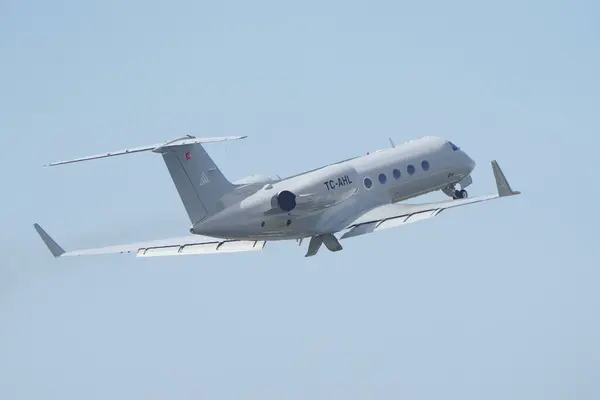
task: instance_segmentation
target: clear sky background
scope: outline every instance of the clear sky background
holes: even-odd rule
[[[0,3],[0,136],[2,140],[0,230],[0,398],[5,399],[457,399],[598,399],[600,395],[600,268],[598,244],[598,155],[600,124],[600,4],[596,1],[310,1],[296,2],[266,1],[4,1]],[[54,260],[30,225],[38,220],[63,246],[70,249],[186,234],[190,224],[160,156],[145,154],[54,168],[41,168],[47,162],[168,140],[189,133],[199,136],[250,135],[245,141],[207,145],[207,150],[231,180],[257,173],[282,176],[387,146],[389,135],[398,143],[431,133],[453,140],[477,161],[471,196],[495,191],[489,160],[496,158],[521,196],[454,210],[426,222],[345,241],[345,251],[304,259],[305,248],[292,243],[268,244],[263,253],[147,259],[124,255]],[[423,200],[445,198],[438,192]]]

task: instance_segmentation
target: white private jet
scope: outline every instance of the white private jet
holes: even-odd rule
[[[314,256],[323,244],[332,252],[343,250],[339,240],[357,236],[433,217],[447,209],[519,194],[511,188],[497,162],[491,162],[498,193],[469,199],[465,188],[472,183],[471,173],[476,163],[462,150],[450,141],[431,136],[420,138],[396,147],[390,138],[391,147],[341,161],[282,179],[272,179],[253,176],[232,183],[222,173],[204,149],[203,143],[242,139],[247,136],[200,138],[189,136],[163,143],[48,164],[52,166],[147,151],[161,154],[191,222],[190,234],[182,237],[84,250],[65,251],[36,223],[34,227],[54,257],[116,253],[134,253],[140,257],[182,255],[263,250],[267,241],[296,240],[300,245],[303,239],[310,239],[305,257]],[[408,204],[400,202],[437,190],[441,191],[452,199],[432,203]]]

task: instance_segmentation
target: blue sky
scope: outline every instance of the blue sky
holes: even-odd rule
[[[597,224],[600,79],[600,5],[594,1],[316,2],[131,2],[7,1],[0,4],[0,135],[3,140],[0,254],[0,398],[5,399],[159,399],[240,398],[331,399],[401,398],[422,399],[595,399],[599,397],[600,366]],[[53,260],[30,225],[37,220],[67,249],[181,235],[190,225],[161,159],[149,153],[58,168],[41,168],[45,162],[168,140],[189,132],[197,136],[249,135],[245,141],[207,146],[208,151],[231,180],[255,173],[283,176],[386,146],[390,135],[397,143],[430,133],[449,138],[466,150],[478,164],[470,196],[494,191],[489,160],[497,159],[520,197],[445,212],[436,219],[347,241],[343,252],[304,259],[305,249],[291,244],[267,244],[264,253],[148,260],[122,256]],[[439,192],[423,200],[444,198]]]

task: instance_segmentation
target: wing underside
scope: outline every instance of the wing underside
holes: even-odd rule
[[[520,192],[512,190],[497,162],[495,160],[491,162],[497,188],[497,193],[489,195],[457,200],[449,200],[429,203],[417,204],[403,204],[401,203],[384,205],[371,210],[364,214],[344,229],[344,232],[340,239],[344,239],[362,235],[385,229],[393,228],[406,224],[431,218],[439,215],[442,211],[453,208],[520,194]]]
[[[66,251],[51,238],[40,225],[36,223],[34,227],[54,257],[128,253],[134,253],[138,257],[147,257],[203,254],[260,251],[264,248],[266,241],[253,241],[223,240],[197,235],[190,235],[186,236],[120,245],[96,248],[78,250]]]

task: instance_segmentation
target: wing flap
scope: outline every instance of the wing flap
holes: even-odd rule
[[[245,252],[252,251],[262,251],[267,241],[255,241],[223,240],[197,235],[189,235],[180,237],[112,246],[78,250],[66,251],[55,242],[50,235],[47,234],[39,224],[33,224],[36,230],[54,257],[75,256],[109,254],[135,253],[136,257],[149,257],[206,254],[215,253]]]
[[[238,252],[255,251],[259,251],[263,249],[266,242],[264,241],[249,241],[227,240],[226,241],[202,243],[182,246],[179,255],[193,255],[198,254],[221,253]]]
[[[171,256],[178,255],[181,247],[180,245],[174,245],[172,246],[165,246],[155,247],[141,248],[137,250],[136,255],[138,257],[146,257],[167,256]]]
[[[403,224],[421,221],[422,220],[428,219],[436,215],[437,209],[433,210],[431,210],[419,212],[409,215],[402,223]],[[384,229],[383,226],[382,229]]]
[[[343,234],[340,239],[343,239],[351,237],[358,236],[374,232],[376,229],[379,221],[375,221],[373,222],[364,223],[357,225],[351,225],[350,230]]]
[[[482,196],[480,197],[463,200],[451,200],[442,202],[425,204],[392,204],[381,206],[369,212],[366,213],[346,228],[348,231],[343,234],[341,239],[357,236],[376,231],[392,228],[411,223],[429,219],[436,216],[442,211],[448,209],[498,198],[498,196]]]
[[[376,226],[375,230],[379,230],[384,229],[396,227],[402,225],[406,223],[407,217],[406,215],[402,215],[402,216],[386,219],[380,221],[376,223]]]
[[[183,255],[194,255],[205,254],[224,253],[241,252],[260,251],[264,249],[266,241],[251,241],[229,240],[211,241],[202,243],[186,244],[169,246],[151,247],[143,248],[139,249],[136,255],[140,257],[172,256]]]

